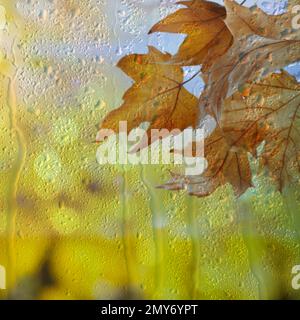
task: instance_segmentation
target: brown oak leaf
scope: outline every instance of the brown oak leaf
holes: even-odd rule
[[[172,62],[185,66],[194,65],[203,65],[201,69],[205,70],[213,63],[215,59],[222,55],[228,50],[232,43],[233,39],[231,34],[224,22],[226,15],[225,8],[213,2],[200,0],[195,0],[191,1],[182,1],[177,3],[187,7],[178,10],[153,26],[149,33],[158,32],[164,32],[186,34],[187,36],[179,49],[178,53],[172,58]]]
[[[181,67],[172,65],[167,63],[170,59],[170,54],[163,53],[153,47],[149,47],[149,54],[131,54],[121,59],[118,65],[128,76],[132,78],[135,82],[123,96],[124,103],[119,108],[114,110],[106,116],[101,125],[100,129],[110,129],[118,134],[120,121],[127,121],[127,129],[128,133],[133,129],[138,127],[142,122],[149,122],[150,124],[147,131],[149,140],[146,144],[140,145],[140,148],[145,147],[149,144],[155,141],[150,141],[152,129],[166,129],[170,131],[174,129],[184,130],[186,128],[196,126],[198,115],[198,99],[184,88],[184,75]]]

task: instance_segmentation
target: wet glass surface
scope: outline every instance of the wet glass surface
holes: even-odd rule
[[[148,35],[151,26],[178,8],[172,0],[0,0],[0,142],[0,264],[6,268],[6,290],[0,290],[0,298],[53,299],[108,299],[112,298],[181,299],[270,299],[299,298],[299,293],[291,287],[291,271],[293,266],[299,264],[300,188],[291,188],[281,195],[267,180],[261,179],[238,201],[229,186],[219,188],[213,195],[200,199],[188,196],[183,192],[175,193],[157,189],[156,186],[168,180],[170,165],[111,165],[101,166],[97,163],[95,138],[100,121],[109,112],[121,104],[124,91],[132,84],[131,80],[116,67],[117,60],[129,53],[146,53],[148,44],[174,54],[185,35],[156,34]],[[259,6],[270,13],[281,13],[285,8],[284,1],[260,1]],[[188,85],[188,90],[198,96],[204,84],[199,81]],[[300,78],[299,65],[288,66],[288,71]],[[195,68],[186,68],[186,78],[195,72]]]

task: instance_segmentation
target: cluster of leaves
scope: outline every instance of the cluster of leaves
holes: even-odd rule
[[[205,118],[209,116],[214,118],[217,127],[205,140],[205,157],[208,164],[204,173],[199,176],[188,176],[176,175],[162,188],[171,189],[187,189],[191,194],[199,196],[209,195],[222,185],[230,183],[238,196],[244,193],[252,184],[249,156],[258,157],[257,149],[264,142],[264,147],[259,156],[260,164],[266,168],[280,191],[292,181],[299,178],[300,168],[300,85],[293,76],[279,69],[300,60],[300,31],[292,28],[292,16],[291,9],[281,15],[271,16],[256,7],[248,8],[231,0],[224,0],[224,7],[212,2],[200,0],[178,2],[185,7],[168,16],[153,27],[149,33],[158,32],[181,33],[187,35],[176,55],[172,56],[149,46],[149,54],[132,54],[121,59],[118,66],[136,82],[125,94],[123,105],[109,114],[101,124],[101,128],[113,129],[117,133],[119,121],[128,120],[128,132],[143,122],[150,122],[149,133],[151,129],[184,129],[188,127],[201,127]],[[183,87],[190,80],[184,81],[182,66],[193,66],[201,65],[201,76],[206,84],[199,100]],[[296,5],[296,0],[289,0],[289,6]]]

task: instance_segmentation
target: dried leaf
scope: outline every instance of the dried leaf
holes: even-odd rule
[[[125,94],[123,105],[105,118],[101,127],[111,129],[118,133],[119,121],[128,120],[128,132],[143,122],[150,122],[148,137],[151,129],[182,129],[203,125],[208,112],[217,120],[216,130],[211,126],[205,142],[205,157],[207,161],[207,168],[201,176],[184,176],[173,174],[171,180],[161,188],[174,190],[187,189],[189,193],[200,197],[209,195],[222,185],[230,184],[237,196],[243,194],[252,184],[252,175],[249,162],[249,154],[257,158],[257,148],[264,140],[264,149],[260,155],[261,163],[266,166],[280,191],[293,181],[299,181],[300,167],[299,139],[300,131],[300,84],[287,72],[271,73],[280,68],[300,60],[300,30],[292,28],[292,15],[291,11],[279,16],[270,16],[256,7],[246,8],[231,0],[225,0],[226,14],[223,7],[208,1],[196,0],[179,3],[187,5],[151,28],[151,32],[187,33],[187,37],[175,57],[165,54],[152,47],[147,55],[129,55],[120,60],[118,66],[136,82]],[[183,72],[180,65],[202,64],[204,73],[202,76],[206,83],[206,87],[200,99],[200,111],[197,107],[197,99],[184,88]],[[294,4],[296,0],[291,0],[288,5]]]
[[[170,55],[161,52],[153,47],[149,47],[149,54],[134,54],[126,56],[119,61],[118,66],[120,68],[135,81],[132,87],[124,94],[123,98],[124,102],[122,106],[108,114],[103,121],[100,129],[111,129],[118,134],[119,130],[119,121],[127,121],[128,134],[133,129],[138,127],[142,122],[149,122],[148,135],[150,140],[150,129],[166,129],[170,131],[174,129],[183,130],[188,127],[195,127],[198,115],[198,99],[184,88],[184,78],[182,68],[178,66],[171,65],[167,63],[170,59]],[[146,147],[145,144],[139,147]]]
[[[222,121],[223,131],[229,143],[237,143],[232,136],[232,131],[240,132],[242,137],[249,137],[249,132],[255,129],[260,133],[260,137],[257,141],[265,140],[265,146],[261,156],[264,163],[269,170],[271,176],[281,192],[285,186],[294,181],[298,181],[300,172],[300,85],[297,80],[286,72],[282,71],[281,73],[272,74],[262,81],[255,83],[249,85],[251,92],[247,99],[238,93],[226,101]],[[248,140],[257,145],[254,140]],[[250,147],[246,147],[250,152]]]
[[[260,10],[256,10],[253,16],[253,10],[240,6],[233,1],[225,0],[225,4],[227,11],[226,23],[230,30],[239,30],[234,32],[235,36],[234,43],[227,53],[214,64],[208,72],[204,75],[207,85],[202,95],[200,102],[203,113],[210,112],[219,122],[221,115],[224,100],[230,96],[246,82],[261,78],[275,70],[300,60],[300,30],[293,30],[291,23],[292,17],[290,13],[274,17],[269,17]],[[266,26],[265,20],[276,21],[270,27]],[[262,34],[260,24],[267,27]],[[268,38],[260,36],[262,35],[268,36]]]
[[[205,157],[209,166],[201,176],[186,176],[174,175],[170,181],[160,188],[171,190],[188,189],[189,194],[201,197],[207,196],[215,191],[219,187],[228,183],[232,185],[236,195],[239,196],[252,186],[251,181],[251,172],[247,152],[229,144],[220,128],[218,128],[206,139],[205,146]]]
[[[172,62],[187,66],[190,65],[203,65],[203,70],[207,69],[214,61],[217,58],[221,56],[228,50],[232,43],[233,39],[231,34],[224,22],[226,15],[225,8],[213,2],[200,0],[182,2],[177,2],[187,7],[180,9],[156,24],[150,31],[150,33],[157,32],[165,32],[186,34],[187,36],[183,43],[180,47],[178,53],[172,58]]]
[[[258,146],[264,141],[265,145],[261,156],[261,163],[267,167],[279,190],[282,191],[288,184],[299,180],[300,172],[300,85],[297,80],[286,72],[282,71],[281,73],[274,73],[261,81],[248,85],[249,95],[245,96],[242,92],[237,92],[225,101],[222,116],[219,123],[220,125],[207,140],[205,144],[205,156],[209,165],[203,175],[193,177],[173,176],[172,180],[162,187],[168,189],[187,189],[192,195],[205,196],[212,193],[216,188],[227,183],[231,184],[236,194],[241,196],[251,185],[251,173],[248,158],[248,152],[255,156]]]

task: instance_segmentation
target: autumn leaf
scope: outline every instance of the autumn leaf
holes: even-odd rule
[[[300,168],[300,85],[297,80],[286,72],[282,71],[281,73],[272,74],[265,79],[257,83],[249,84],[251,94],[246,99],[239,92],[225,102],[223,117],[222,121],[223,131],[229,143],[235,143],[234,138],[232,135],[233,129],[240,132],[241,136],[245,137],[249,137],[249,132],[256,128],[260,131],[261,137],[259,140],[264,140],[265,144],[261,157],[262,162],[268,169],[279,190],[282,191],[288,184],[299,180]]]
[[[186,34],[187,36],[183,43],[180,47],[178,52],[172,59],[172,63],[177,63],[184,66],[195,65],[202,65],[204,71],[213,63],[215,59],[222,55],[228,50],[232,43],[233,39],[231,34],[224,22],[226,15],[225,8],[213,2],[200,0],[182,1],[177,3],[187,7],[178,10],[153,26],[149,33],[158,32],[162,32]]]
[[[226,184],[231,184],[237,196],[239,196],[245,192],[248,188],[252,186],[251,179],[251,173],[247,151],[241,149],[234,145],[230,145],[226,139],[223,132],[219,127],[205,140],[205,157],[208,165],[204,173],[198,176],[189,176],[173,175],[172,179],[167,183],[159,187],[168,190],[174,190],[187,189],[188,193],[195,196],[202,197],[206,196],[212,193],[219,187]]]
[[[117,109],[108,114],[102,123],[100,129],[110,129],[118,134],[120,121],[127,121],[128,134],[133,129],[138,127],[142,122],[149,122],[148,135],[150,140],[152,129],[166,129],[170,131],[174,129],[183,130],[188,127],[195,127],[197,122],[198,114],[198,99],[184,88],[184,75],[181,67],[168,64],[171,56],[167,53],[163,53],[153,47],[149,47],[149,54],[134,54],[126,56],[120,60],[117,66],[136,82],[132,86],[123,96],[124,103]],[[140,148],[145,147],[148,145],[141,145]],[[155,141],[148,141],[150,143]]]
[[[257,158],[256,152],[259,145],[264,141],[264,148],[260,156],[261,164],[267,168],[279,191],[289,184],[299,180],[300,172],[300,85],[297,80],[286,72],[273,73],[263,80],[248,85],[249,93],[247,97],[241,92],[237,92],[231,97],[226,99],[219,127],[205,140],[205,155],[208,165],[203,175],[192,177],[174,175],[171,181],[162,187],[166,189],[187,189],[192,195],[205,196],[212,193],[216,188],[227,183],[231,184],[237,196],[243,194],[251,185],[251,172],[248,159],[248,153]]]
[[[225,5],[227,14],[225,21],[225,23],[230,31],[234,38],[238,38],[242,37],[246,35],[255,34],[263,37],[280,40],[283,39],[287,39],[289,34],[293,31],[291,28],[291,19],[292,17],[290,12],[284,14],[278,15],[270,15],[266,13],[258,7],[256,6],[249,8],[239,4],[233,0],[224,0]]]
[[[224,0],[227,13],[227,17],[225,21],[228,27],[234,35],[234,43],[225,55],[220,58],[203,76],[207,84],[200,101],[202,113],[210,112],[219,122],[222,112],[223,103],[225,99],[230,96],[246,82],[255,80],[263,77],[275,70],[300,60],[300,30],[296,30],[292,29],[292,16],[290,12],[279,16],[268,16],[262,11],[258,9],[254,11],[239,5],[235,2],[230,0]]]
[[[291,10],[294,6],[299,5],[299,0],[289,0],[288,3],[288,10]]]
[[[293,77],[284,71],[272,73],[280,68],[300,60],[300,30],[293,30],[291,12],[276,16],[268,15],[256,7],[252,8],[244,7],[231,0],[224,0],[226,10],[217,4],[206,1],[196,1],[179,2],[186,6],[152,27],[151,32],[163,32],[186,33],[187,37],[176,56],[163,53],[150,46],[147,55],[134,54],[124,57],[117,65],[136,82],[125,94],[123,106],[109,114],[103,121],[101,128],[113,129],[117,133],[120,121],[128,120],[128,132],[145,122],[149,122],[148,141],[142,148],[150,144],[150,129],[183,130],[188,127],[201,127],[208,113],[216,119],[216,129],[211,130],[205,141],[205,157],[208,165],[202,175],[192,176],[172,175],[172,179],[161,188],[171,190],[187,189],[190,194],[201,197],[209,195],[222,185],[230,184],[238,197],[252,186],[252,173],[250,169],[249,156],[257,157],[257,149],[264,141],[264,148],[260,155],[260,163],[266,167],[281,192],[290,182],[299,180],[300,166],[299,115],[300,103],[300,85]],[[181,65],[202,64],[202,77],[206,84],[198,105],[197,99],[184,88],[185,83]],[[217,30],[230,36],[221,39]]]

